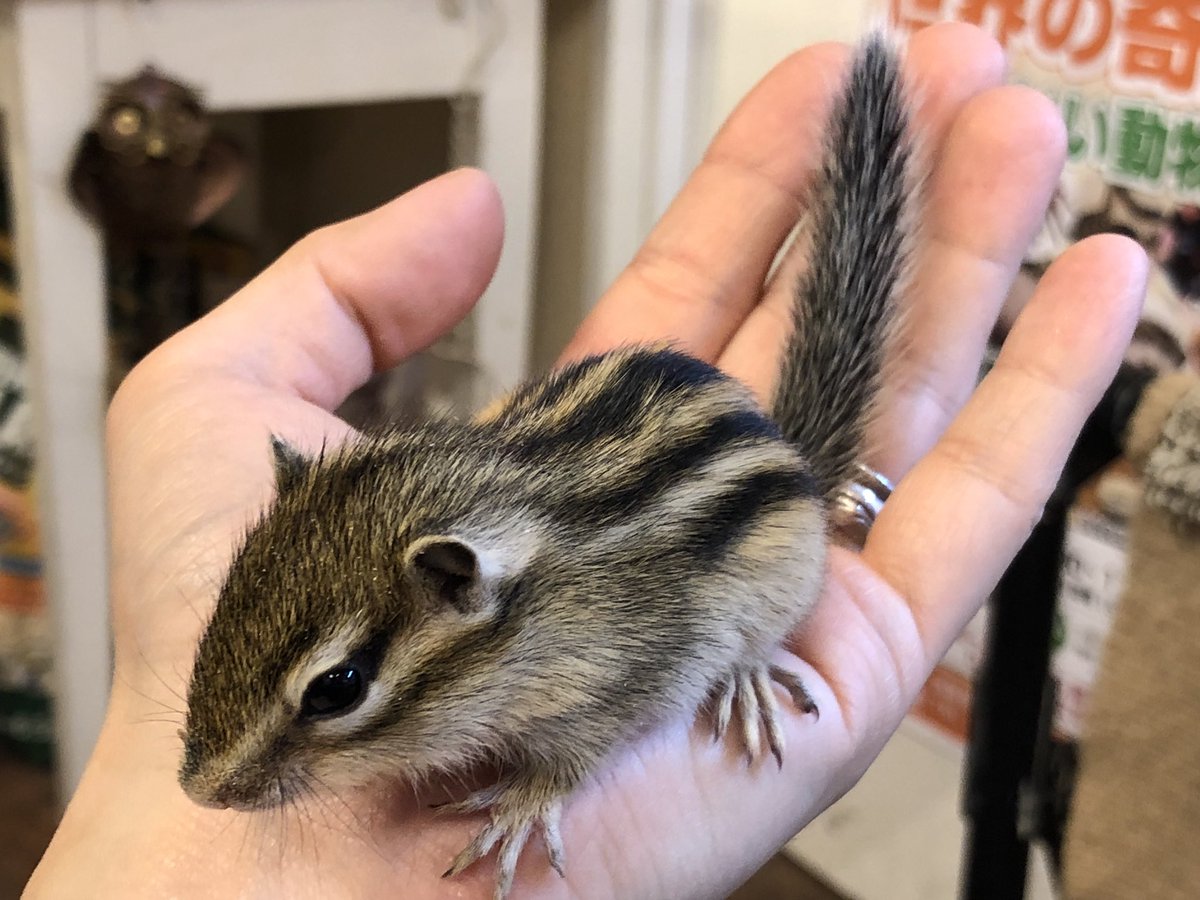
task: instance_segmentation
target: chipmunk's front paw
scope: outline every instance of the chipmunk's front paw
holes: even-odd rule
[[[779,765],[783,765],[784,737],[778,721],[778,708],[771,681],[777,682],[788,691],[795,706],[803,712],[818,714],[817,707],[798,676],[782,667],[764,665],[737,670],[718,686],[713,695],[714,739],[718,740],[725,736],[736,714],[744,749],[751,764],[761,756],[763,739]]]
[[[518,859],[531,833],[536,829],[545,845],[549,863],[559,875],[565,877],[564,853],[560,831],[561,795],[536,782],[503,784],[474,793],[461,803],[447,805],[442,811],[476,811],[489,807],[491,820],[456,858],[443,877],[453,877],[486,856],[499,844],[495,900],[504,900],[511,889]]]

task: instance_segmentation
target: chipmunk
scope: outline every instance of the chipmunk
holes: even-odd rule
[[[711,707],[717,736],[735,729],[750,759],[785,752],[773,682],[785,688],[800,710],[817,711],[798,676],[770,664],[771,655],[812,610],[823,583],[829,500],[853,470],[873,410],[907,263],[912,156],[898,51],[877,35],[861,44],[831,118],[823,166],[809,205],[808,266],[797,287],[792,334],[770,417],[746,387],[713,366],[669,348],[628,347],[585,359],[526,384],[478,418],[370,431],[312,458],[272,437],[277,495],[238,549],[198,649],[188,693],[180,785],[200,805],[255,810],[286,804],[313,786],[464,772],[484,760],[498,765],[498,781],[448,808],[457,812],[488,811],[491,818],[445,873],[453,876],[500,846],[496,897],[509,894],[518,857],[531,833],[540,833],[551,865],[561,874],[566,863],[558,826],[564,801],[617,750],[655,725]]]

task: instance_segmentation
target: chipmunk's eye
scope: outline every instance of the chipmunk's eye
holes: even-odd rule
[[[326,672],[318,676],[309,684],[302,698],[300,713],[302,717],[321,717],[344,713],[355,707],[364,694],[365,679],[359,667],[351,665],[345,665]]]

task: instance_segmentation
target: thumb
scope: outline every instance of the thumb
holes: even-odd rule
[[[432,180],[367,214],[319,230],[303,239],[221,307],[162,346],[144,362],[132,380],[159,384],[181,377],[190,382],[205,374],[215,374],[294,396],[331,410],[375,372],[386,370],[432,343],[463,317],[483,292],[494,272],[502,244],[503,216],[499,195],[490,179],[479,170],[461,169]]]

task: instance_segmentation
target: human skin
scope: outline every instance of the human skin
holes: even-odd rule
[[[1082,422],[1113,374],[1136,319],[1146,274],[1143,252],[1122,237],[1098,236],[1076,246],[1052,266],[1016,324],[994,370],[974,393],[975,372],[992,323],[1049,196],[1063,158],[1064,135],[1054,106],[1025,87],[1002,86],[1003,54],[991,40],[968,26],[943,24],[913,37],[905,66],[922,99],[916,119],[931,172],[907,310],[907,339],[889,368],[886,401],[873,428],[869,462],[898,482],[862,553],[834,550],[819,609],[782,652],[804,678],[821,711],[818,719],[783,707],[786,761],[751,766],[693,722],[670,721],[615,757],[569,804],[564,815],[567,877],[559,879],[534,840],[519,865],[515,897],[721,898],[859,778],[897,726],[938,658],[980,605],[1033,525]],[[353,388],[432,342],[470,308],[491,275],[501,242],[502,214],[495,190],[483,174],[465,169],[442,177],[365,216],[313,233],[221,308],[164,345],[133,372],[115,398],[108,419],[115,679],[97,748],[26,896],[489,898],[495,874],[490,860],[449,881],[439,876],[480,825],[480,817],[437,817],[426,805],[439,791],[377,788],[311,800],[293,810],[253,815],[196,807],[177,786],[180,712],[194,650],[237,537],[273,491],[266,436],[274,430],[305,448],[345,439],[351,430],[330,413]],[[566,359],[629,342],[665,339],[719,365],[767,396],[786,329],[788,292],[797,259],[763,287],[773,257],[798,216],[819,149],[819,123],[835,90],[847,48],[823,44],[801,51],[777,66],[741,104],[636,258],[599,302],[565,352]]]

